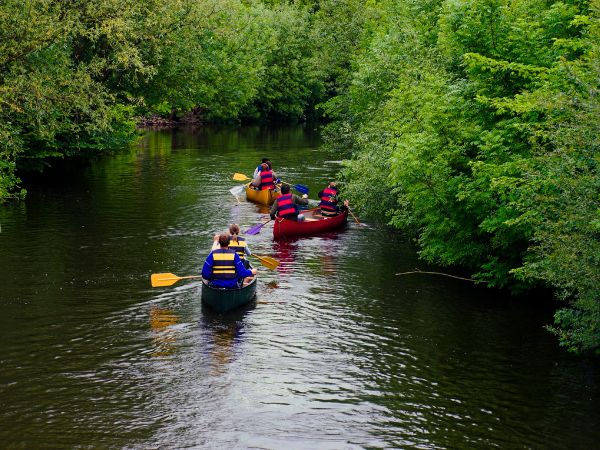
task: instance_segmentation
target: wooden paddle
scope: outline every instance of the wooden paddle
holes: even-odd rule
[[[187,279],[202,278],[202,275],[192,276],[186,276],[180,277],[172,273],[161,273],[157,274],[151,274],[151,283],[152,287],[159,287],[170,286],[178,281],[183,279]]]
[[[348,206],[348,211],[355,220],[358,225],[362,225],[362,224],[350,209]]]

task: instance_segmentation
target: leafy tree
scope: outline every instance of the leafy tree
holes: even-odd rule
[[[598,294],[598,200],[597,145],[598,128],[597,11],[580,2],[478,0],[419,5],[382,2],[382,22],[355,60],[355,69],[346,92],[327,102],[326,111],[336,120],[328,126],[326,136],[331,149],[346,148],[351,156],[343,172],[355,201],[365,212],[386,217],[392,225],[415,233],[422,257],[438,264],[461,264],[490,285],[507,285],[520,290],[540,281],[558,288],[574,305],[558,312],[553,330],[569,348],[578,350],[596,348],[600,342]],[[372,193],[387,199],[382,205]],[[427,9],[425,14],[416,13],[419,7]]]

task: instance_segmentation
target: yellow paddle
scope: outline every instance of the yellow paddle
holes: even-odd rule
[[[251,256],[253,256],[258,259],[261,264],[269,269],[274,270],[277,268],[280,263],[279,261],[274,258],[266,256],[261,256],[252,254]]]
[[[180,277],[172,273],[161,273],[157,274],[151,274],[151,283],[152,287],[159,287],[170,286],[180,280],[185,279],[202,278],[202,275],[192,276],[188,276]]]
[[[184,279],[191,279],[202,278],[202,275],[190,276],[186,276],[180,277],[172,273],[161,273],[157,274],[151,274],[151,287],[163,287],[170,286],[174,284],[178,281]],[[261,256],[252,254],[251,256],[253,256],[258,259],[261,264],[269,269],[274,270],[277,268],[280,262],[274,258],[266,256]]]
[[[233,178],[233,180],[238,181],[251,181],[252,179],[241,173],[234,173]]]

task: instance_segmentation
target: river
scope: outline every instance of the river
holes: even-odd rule
[[[384,226],[350,224],[338,233],[280,243],[273,241],[271,223],[249,241],[252,251],[282,261],[276,272],[260,266],[257,302],[222,317],[201,306],[199,281],[190,279],[166,288],[150,288],[151,273],[172,272],[181,276],[198,274],[214,235],[235,221],[245,229],[267,218],[264,209],[229,194],[234,171],[250,175],[263,156],[269,156],[282,180],[309,185],[312,199],[341,165],[321,149],[317,132],[309,126],[279,127],[209,127],[185,131],[147,131],[137,147],[82,167],[58,169],[28,184],[27,201],[0,207],[0,446],[4,448],[252,448],[275,449],[433,448],[595,448],[600,437],[600,364],[596,359],[570,356],[543,327],[553,320],[551,298],[515,297],[450,278],[422,275],[395,276],[399,272],[426,269],[407,237]]]

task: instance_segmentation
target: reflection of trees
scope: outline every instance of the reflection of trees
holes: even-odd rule
[[[172,326],[177,323],[177,316],[170,310],[156,307],[152,307],[150,314],[150,323],[153,334],[154,350],[151,355],[157,357],[162,357],[174,354],[175,332]]]

